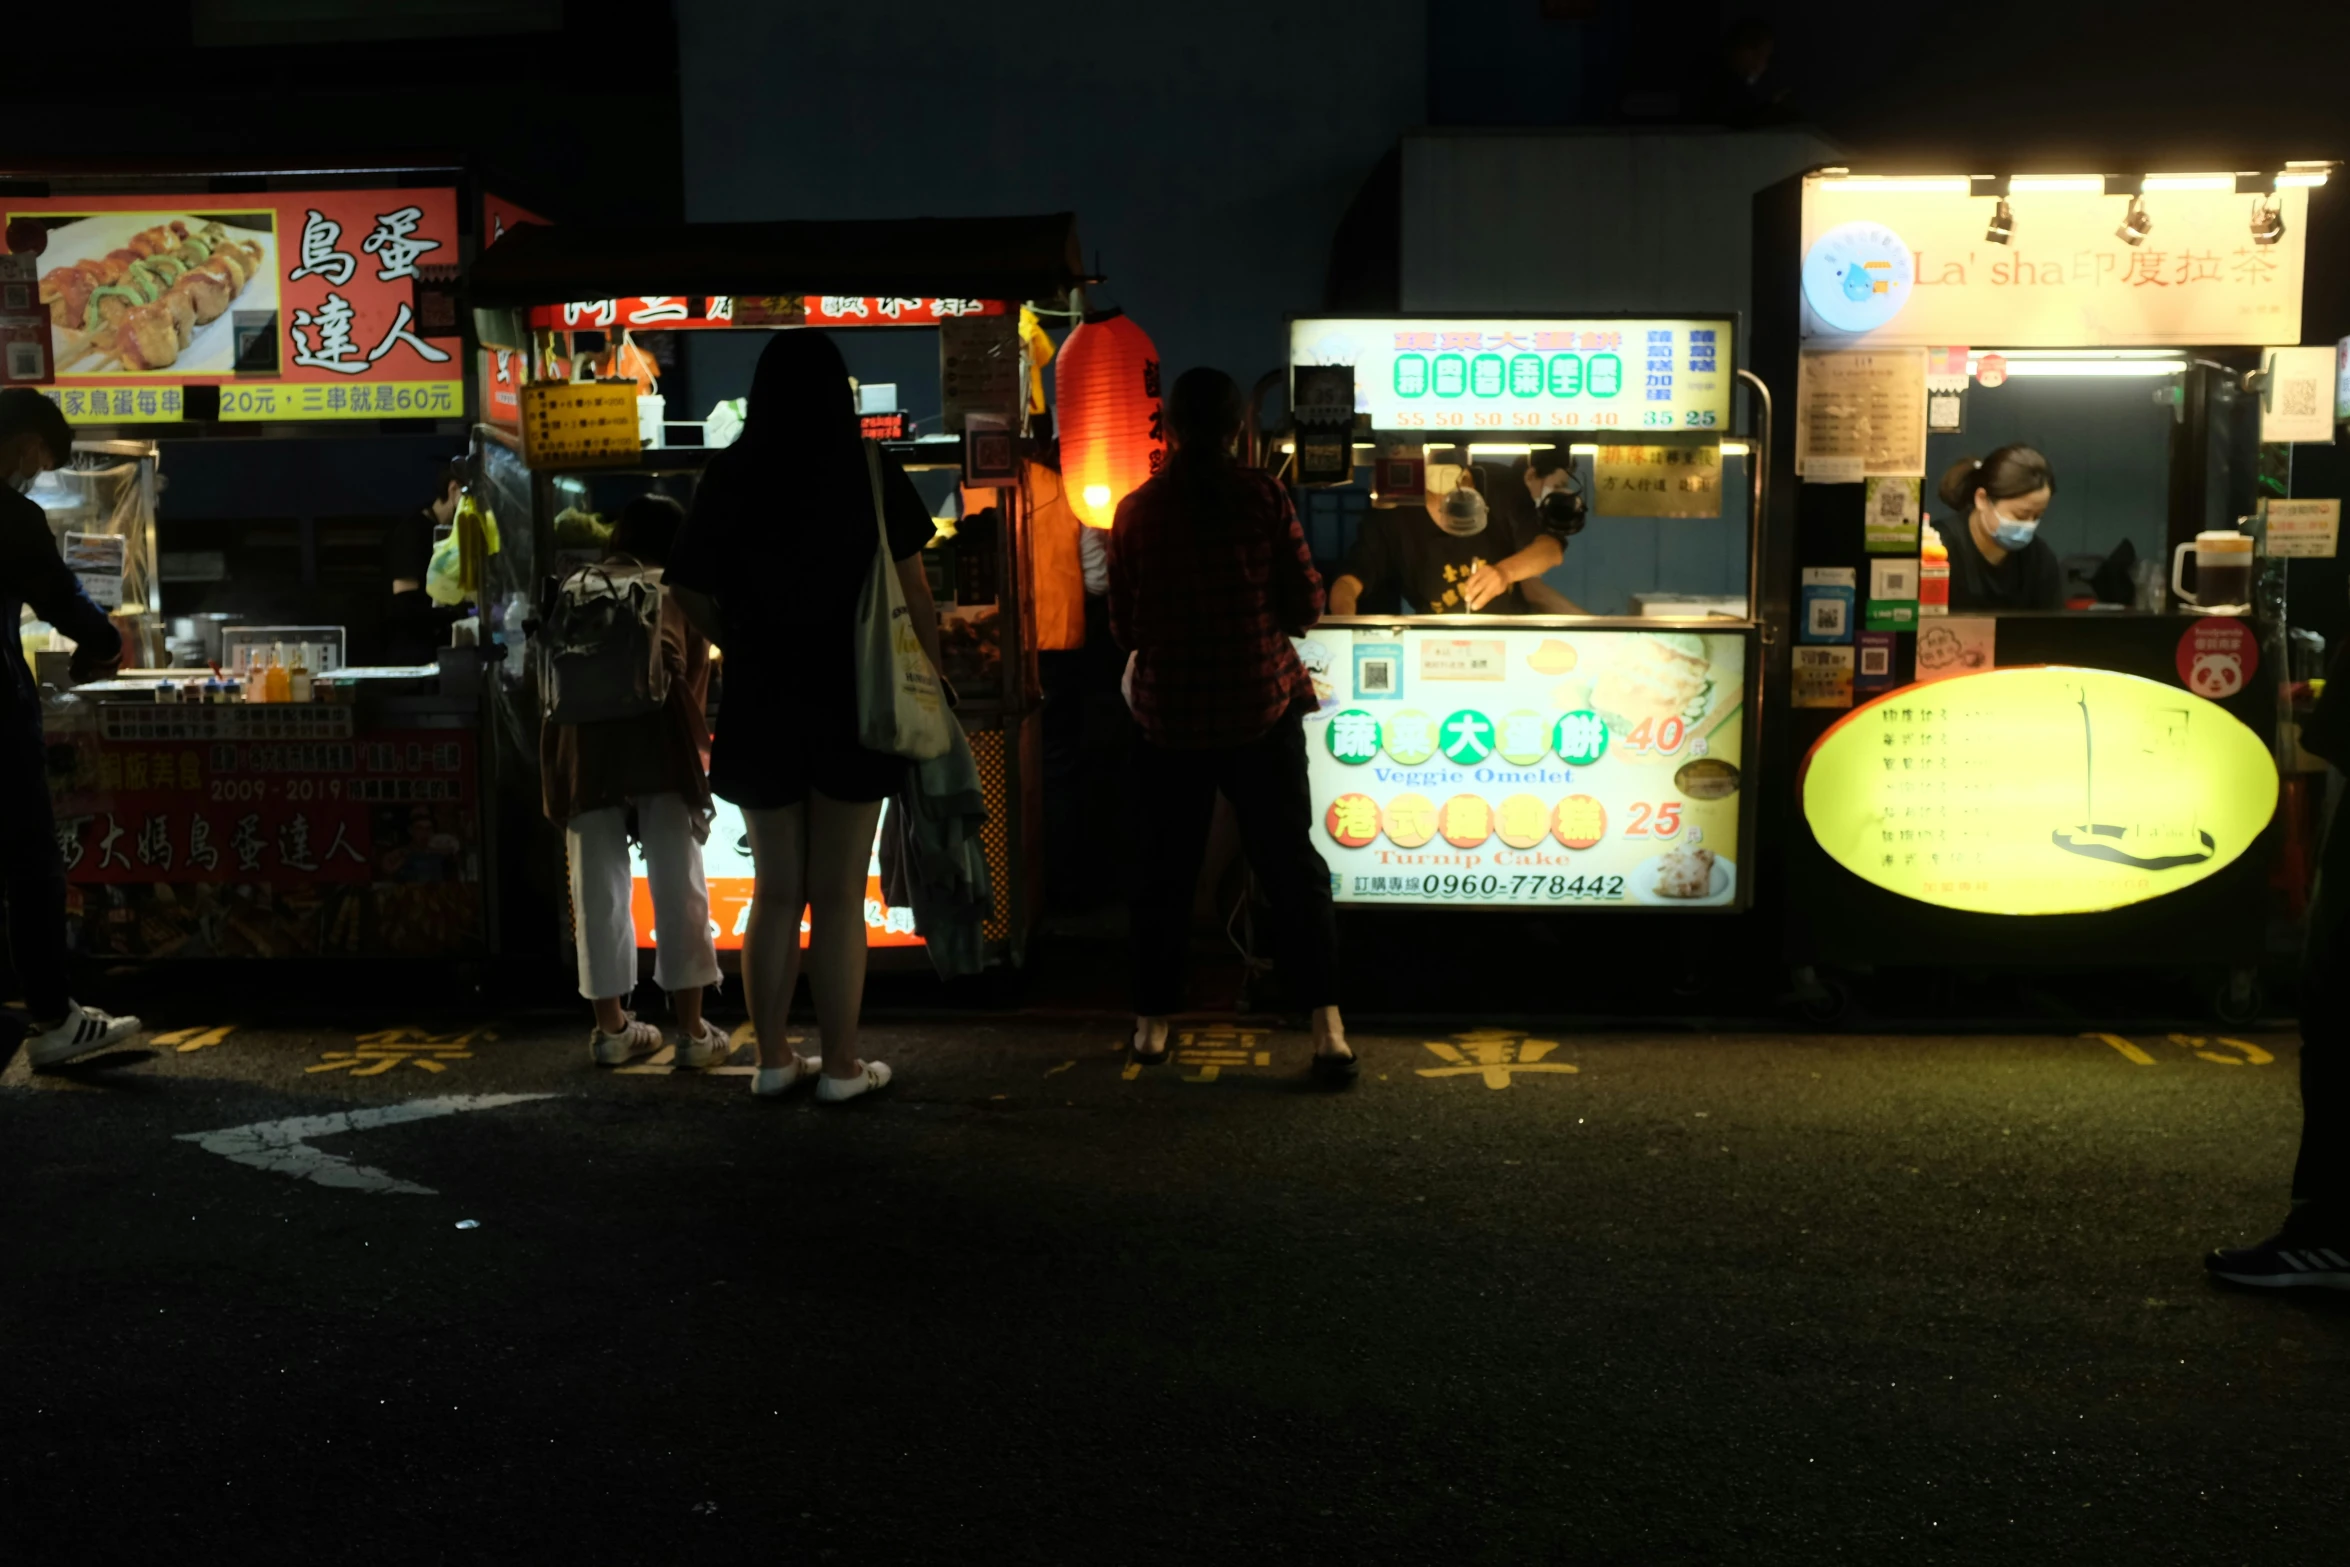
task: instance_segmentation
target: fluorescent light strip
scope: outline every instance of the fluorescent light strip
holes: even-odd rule
[[[2189,367],[2184,360],[2133,359],[2129,360],[2079,358],[2075,359],[2012,359],[2006,367],[2010,378],[2042,377],[2126,377],[2149,378],[2181,374]],[[1969,358],[1969,375],[1977,373],[1980,361]]]
[[[2275,180],[2275,188],[2280,190],[2290,188],[2315,188],[2325,186],[2328,177],[2325,172],[2306,172],[2302,173],[2280,173]]]
[[[2173,349],[2007,349],[1994,347],[1971,350],[1975,356],[1995,353],[2010,360],[2162,360],[2183,362],[2186,356]]]
[[[2218,191],[2231,193],[2235,190],[2236,176],[2230,174],[2175,174],[2147,175],[2144,180],[2144,190],[2149,193],[2168,191]]]

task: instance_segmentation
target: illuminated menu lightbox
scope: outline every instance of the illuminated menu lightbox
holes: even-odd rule
[[[2141,902],[2202,881],[2237,860],[2268,826],[2278,798],[2277,771],[2268,747],[2248,727],[2214,703],[2176,686],[2101,669],[2036,667],[1994,670],[1908,687],[1856,709],[1814,744],[1800,783],[1804,815],[1822,849],[1861,879],[1908,898],[1952,910],[2015,915],[2095,912]]]
[[[1356,409],[1377,430],[1497,434],[1596,430],[1727,431],[1736,364],[1731,319],[1381,318],[1302,318],[1291,322],[1290,362],[1294,365],[1353,365]]]
[[[1739,867],[1746,645],[1739,633],[1524,627],[1494,616],[1459,626],[1319,626],[1298,644],[1319,704],[1307,727],[1309,787],[1319,847],[1341,904],[1389,906],[1734,909],[1744,902]]]

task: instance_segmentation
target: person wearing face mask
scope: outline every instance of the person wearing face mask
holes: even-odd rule
[[[1936,526],[1950,554],[1950,609],[1957,614],[2061,610],[2065,604],[2065,576],[2057,554],[2036,532],[2054,493],[2056,478],[2046,458],[2033,448],[2011,443],[1980,459],[1963,459],[1943,474],[1937,493],[1956,518]]]
[[[5,892],[10,956],[32,1020],[25,1053],[34,1068],[55,1067],[123,1042],[142,1028],[136,1017],[112,1017],[72,1001],[67,989],[66,884],[49,791],[40,693],[14,631],[25,605],[76,644],[70,669],[77,682],[111,675],[121,657],[121,637],[60,558],[45,511],[25,494],[40,474],[71,459],[71,432],[57,406],[31,388],[0,389],[0,494],[0,624],[7,625],[5,720],[0,722],[0,886]]]
[[[1426,465],[1424,517],[1400,509],[1367,517],[1352,557],[1329,591],[1331,613],[1351,616],[1363,596],[1394,589],[1420,614],[1532,613],[1522,588],[1514,584],[1472,606],[1468,596],[1470,583],[1496,561],[1515,554],[1515,543],[1494,522],[1473,465],[1431,462]]]
[[[1582,527],[1583,505],[1570,453],[1564,446],[1538,450],[1522,461],[1517,471],[1527,500],[1515,504],[1515,536],[1529,542],[1500,561],[1479,567],[1464,585],[1463,596],[1469,610],[1480,611],[1513,588],[1523,595],[1532,611],[1545,614],[1580,615],[1586,612],[1544,581],[1544,574],[1564,562],[1569,535]]]

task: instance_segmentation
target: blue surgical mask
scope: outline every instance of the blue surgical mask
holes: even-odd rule
[[[1994,539],[2004,549],[2012,551],[2021,549],[2031,542],[2039,525],[2039,519],[2013,519],[1994,508],[1995,525],[1992,530]]]

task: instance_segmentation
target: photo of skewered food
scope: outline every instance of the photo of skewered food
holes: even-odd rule
[[[201,375],[274,368],[277,294],[269,231],[246,225],[269,220],[248,214],[243,224],[185,214],[107,213],[71,221],[51,230],[43,259],[57,262],[42,274],[38,291],[52,321],[56,369],[66,375],[151,373],[165,369]],[[241,346],[259,348],[269,364],[240,363],[239,322],[246,323],[245,338],[258,339],[257,325],[266,324],[267,340]]]

